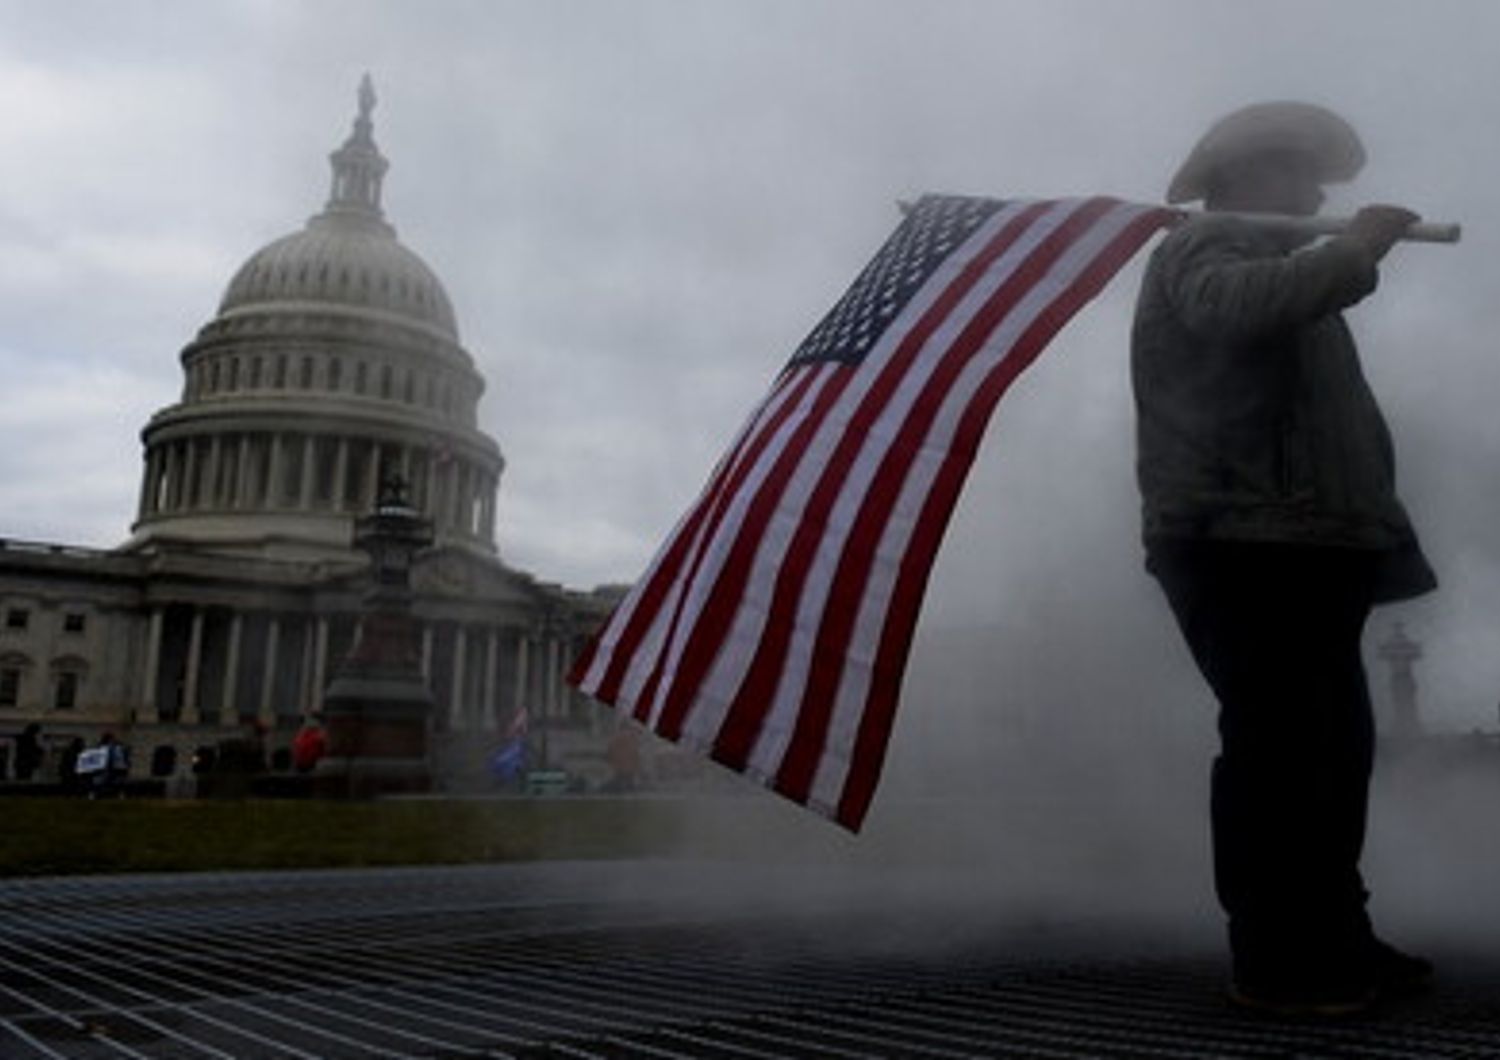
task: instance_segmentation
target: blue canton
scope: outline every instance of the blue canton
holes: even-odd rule
[[[856,280],[796,351],[787,367],[830,361],[854,364],[861,362],[905,306],[944,261],[1005,203],[999,200],[963,196],[929,195],[922,197]]]

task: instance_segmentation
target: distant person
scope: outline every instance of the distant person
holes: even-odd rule
[[[310,773],[327,753],[327,741],[325,729],[317,718],[309,717],[294,736],[291,746],[292,767],[299,773]]]
[[[1376,938],[1360,869],[1375,732],[1359,643],[1371,606],[1429,592],[1437,583],[1395,489],[1392,441],[1340,312],[1376,290],[1379,264],[1417,215],[1396,206],[1366,206],[1343,234],[1320,243],[1215,212],[1316,214],[1327,182],[1352,179],[1365,159],[1354,129],[1327,110],[1298,103],[1249,107],[1222,120],[1204,136],[1171,183],[1170,202],[1204,200],[1209,215],[1179,225],[1154,252],[1143,280],[1134,326],[1132,361],[1147,568],[1160,582],[1195,661],[1218,699],[1222,749],[1213,767],[1211,807],[1216,890],[1226,914],[1233,961],[1231,997],[1243,1005],[1283,1013],[1350,1014],[1426,980],[1432,967]]]
[[[99,745],[91,751],[86,751],[79,756],[79,773],[87,772],[91,782],[90,798],[117,798],[122,796],[129,769],[128,749],[119,743],[112,732],[105,732],[101,737]]]
[[[523,706],[512,717],[503,734],[501,744],[488,755],[487,766],[491,775],[498,784],[504,786],[520,786],[529,765],[529,713]]]
[[[45,756],[45,752],[41,742],[41,726],[34,722],[28,724],[14,740],[15,750],[15,776],[18,781],[25,782],[31,781],[40,769]]]

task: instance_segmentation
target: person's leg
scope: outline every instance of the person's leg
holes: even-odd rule
[[[1324,922],[1330,945],[1347,947],[1356,954],[1371,932],[1365,908],[1367,894],[1359,866],[1364,846],[1375,739],[1373,714],[1361,649],[1362,636],[1370,608],[1371,568],[1365,553],[1334,553],[1319,561],[1325,569],[1308,579],[1321,587],[1321,596],[1310,609],[1321,629],[1317,656],[1308,661],[1306,685],[1310,731],[1309,825],[1314,841],[1304,852],[1308,860],[1306,916]]]
[[[1289,547],[1235,544],[1176,548],[1152,561],[1196,661],[1218,699],[1221,752],[1213,766],[1212,820],[1216,889],[1228,917],[1237,977],[1274,981],[1293,974],[1326,981],[1343,973],[1334,966],[1345,948],[1340,941],[1363,924],[1365,895],[1358,869],[1370,751],[1369,709],[1359,654],[1359,633],[1369,604],[1357,601],[1358,563],[1340,564],[1338,553]]]

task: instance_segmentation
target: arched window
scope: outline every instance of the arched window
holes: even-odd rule
[[[362,395],[366,393],[368,385],[368,364],[363,360],[356,362],[355,371],[355,379],[354,388],[356,393]]]
[[[393,381],[393,373],[390,364],[384,364],[381,369],[380,397],[384,399],[388,399],[392,397]]]
[[[261,385],[263,364],[261,356],[255,356],[250,360],[249,377],[248,385],[250,389],[259,389]]]
[[[327,389],[336,391],[341,388],[342,376],[342,365],[341,358],[334,356],[329,359],[327,371]]]

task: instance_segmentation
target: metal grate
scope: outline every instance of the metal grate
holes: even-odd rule
[[[868,922],[857,917],[737,917],[672,898],[683,867],[581,865],[13,881],[0,884],[0,1058],[356,1058],[377,1057],[768,1058],[1149,1057],[1500,1057],[1500,962],[1474,964],[1432,996],[1353,1024],[1274,1023],[1237,1015],[1219,999],[1219,963],[1211,954],[1129,960],[1104,934],[1066,947],[990,939],[916,953],[856,943]]]

